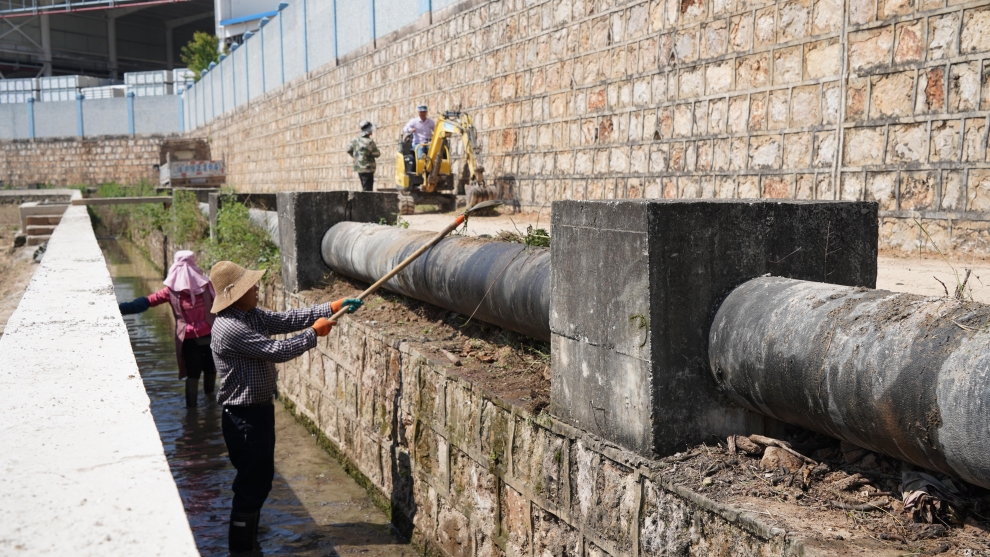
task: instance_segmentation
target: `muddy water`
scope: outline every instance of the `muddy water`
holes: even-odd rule
[[[315,439],[276,402],[276,473],[273,490],[262,512],[259,539],[266,555],[322,556],[356,554],[373,556],[414,555],[414,551],[398,537],[384,515],[372,505],[365,492],[316,444]],[[232,493],[230,488],[235,472],[228,460],[220,426],[221,409],[211,397],[204,396],[201,384],[199,406],[195,409],[185,408],[183,381],[177,379],[171,316],[168,307],[160,306],[142,314],[125,316],[132,346],[151,405],[151,409],[199,551],[205,556],[227,556],[227,524]],[[133,245],[123,241],[103,240],[101,244],[112,275],[118,301],[128,301],[162,288],[161,277],[137,251]]]

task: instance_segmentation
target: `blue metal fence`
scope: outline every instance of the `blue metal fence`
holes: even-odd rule
[[[186,129],[194,129],[204,125],[217,116],[230,111],[294,79],[363,47],[376,40],[417,21],[426,14],[454,4],[462,0],[290,0],[277,3],[274,12],[263,19],[257,33],[245,32],[243,44],[235,48],[217,66],[204,73],[203,78],[183,93],[186,99],[195,98],[209,103],[215,94],[211,74],[223,74],[223,82],[231,84],[224,103],[215,102],[220,111],[198,110],[193,102],[184,102]]]
[[[201,80],[177,91],[178,98],[164,97],[128,97],[123,104],[120,99],[88,100],[83,98],[61,103],[31,103],[0,105],[0,139],[95,135],[115,127],[108,125],[84,125],[85,114],[90,113],[90,123],[126,108],[117,121],[128,124],[120,133],[170,133],[194,130],[278,87],[367,45],[382,37],[416,21],[432,11],[444,8],[462,0],[291,0],[276,3],[275,10],[266,14],[257,32],[245,32],[243,44],[232,46],[231,51],[202,73]],[[75,118],[66,118],[74,105]]]

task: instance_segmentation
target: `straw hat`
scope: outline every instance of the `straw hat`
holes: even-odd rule
[[[210,279],[214,287],[216,294],[210,313],[217,314],[238,300],[253,287],[264,276],[265,271],[248,270],[230,261],[221,261],[213,266],[210,273]]]

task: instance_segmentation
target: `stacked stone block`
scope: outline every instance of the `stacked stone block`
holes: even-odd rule
[[[0,141],[0,178],[5,186],[21,187],[38,184],[61,186],[84,185],[96,185],[109,182],[132,184],[147,179],[157,184],[158,176],[154,166],[159,164],[159,152],[164,136],[104,136],[93,138],[67,138]]]
[[[377,123],[376,138],[386,157],[379,166],[378,183],[391,183],[391,149],[417,103],[426,102],[434,113],[455,107],[472,112],[479,126],[488,176],[511,186],[508,193],[530,208],[561,199],[725,197],[876,200],[881,204],[883,245],[915,250],[926,238],[914,221],[917,217],[943,249],[986,250],[990,239],[986,212],[990,205],[990,167],[987,163],[987,119],[990,107],[990,8],[981,2],[880,0],[778,0],[603,0],[467,1],[434,15],[432,27],[411,27],[378,47],[321,68],[198,131],[226,153],[231,181],[249,189],[357,189],[345,149],[363,118]]]
[[[360,472],[388,505],[393,522],[409,535],[420,553],[453,557],[541,555],[685,555],[741,554],[779,555],[803,550],[802,542],[762,523],[755,515],[732,509],[662,479],[660,462],[649,461],[543,414],[535,416],[475,387],[445,363],[432,360],[407,343],[387,336],[355,319],[344,319],[305,356],[279,366],[279,396],[288,401]],[[321,302],[314,293],[290,294],[272,286],[263,294],[269,307],[285,309]]]

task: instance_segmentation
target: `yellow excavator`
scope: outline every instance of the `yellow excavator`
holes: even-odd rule
[[[417,204],[434,204],[444,211],[454,210],[456,206],[455,177],[452,171],[450,136],[460,136],[462,142],[465,159],[462,165],[461,178],[456,186],[466,194],[468,207],[495,197],[494,192],[485,185],[484,170],[478,159],[477,131],[470,116],[466,113],[455,111],[447,111],[436,121],[433,136],[425,151],[419,145],[413,145],[411,135],[405,135],[401,138],[396,156],[395,177],[400,196],[400,214],[412,214]]]

